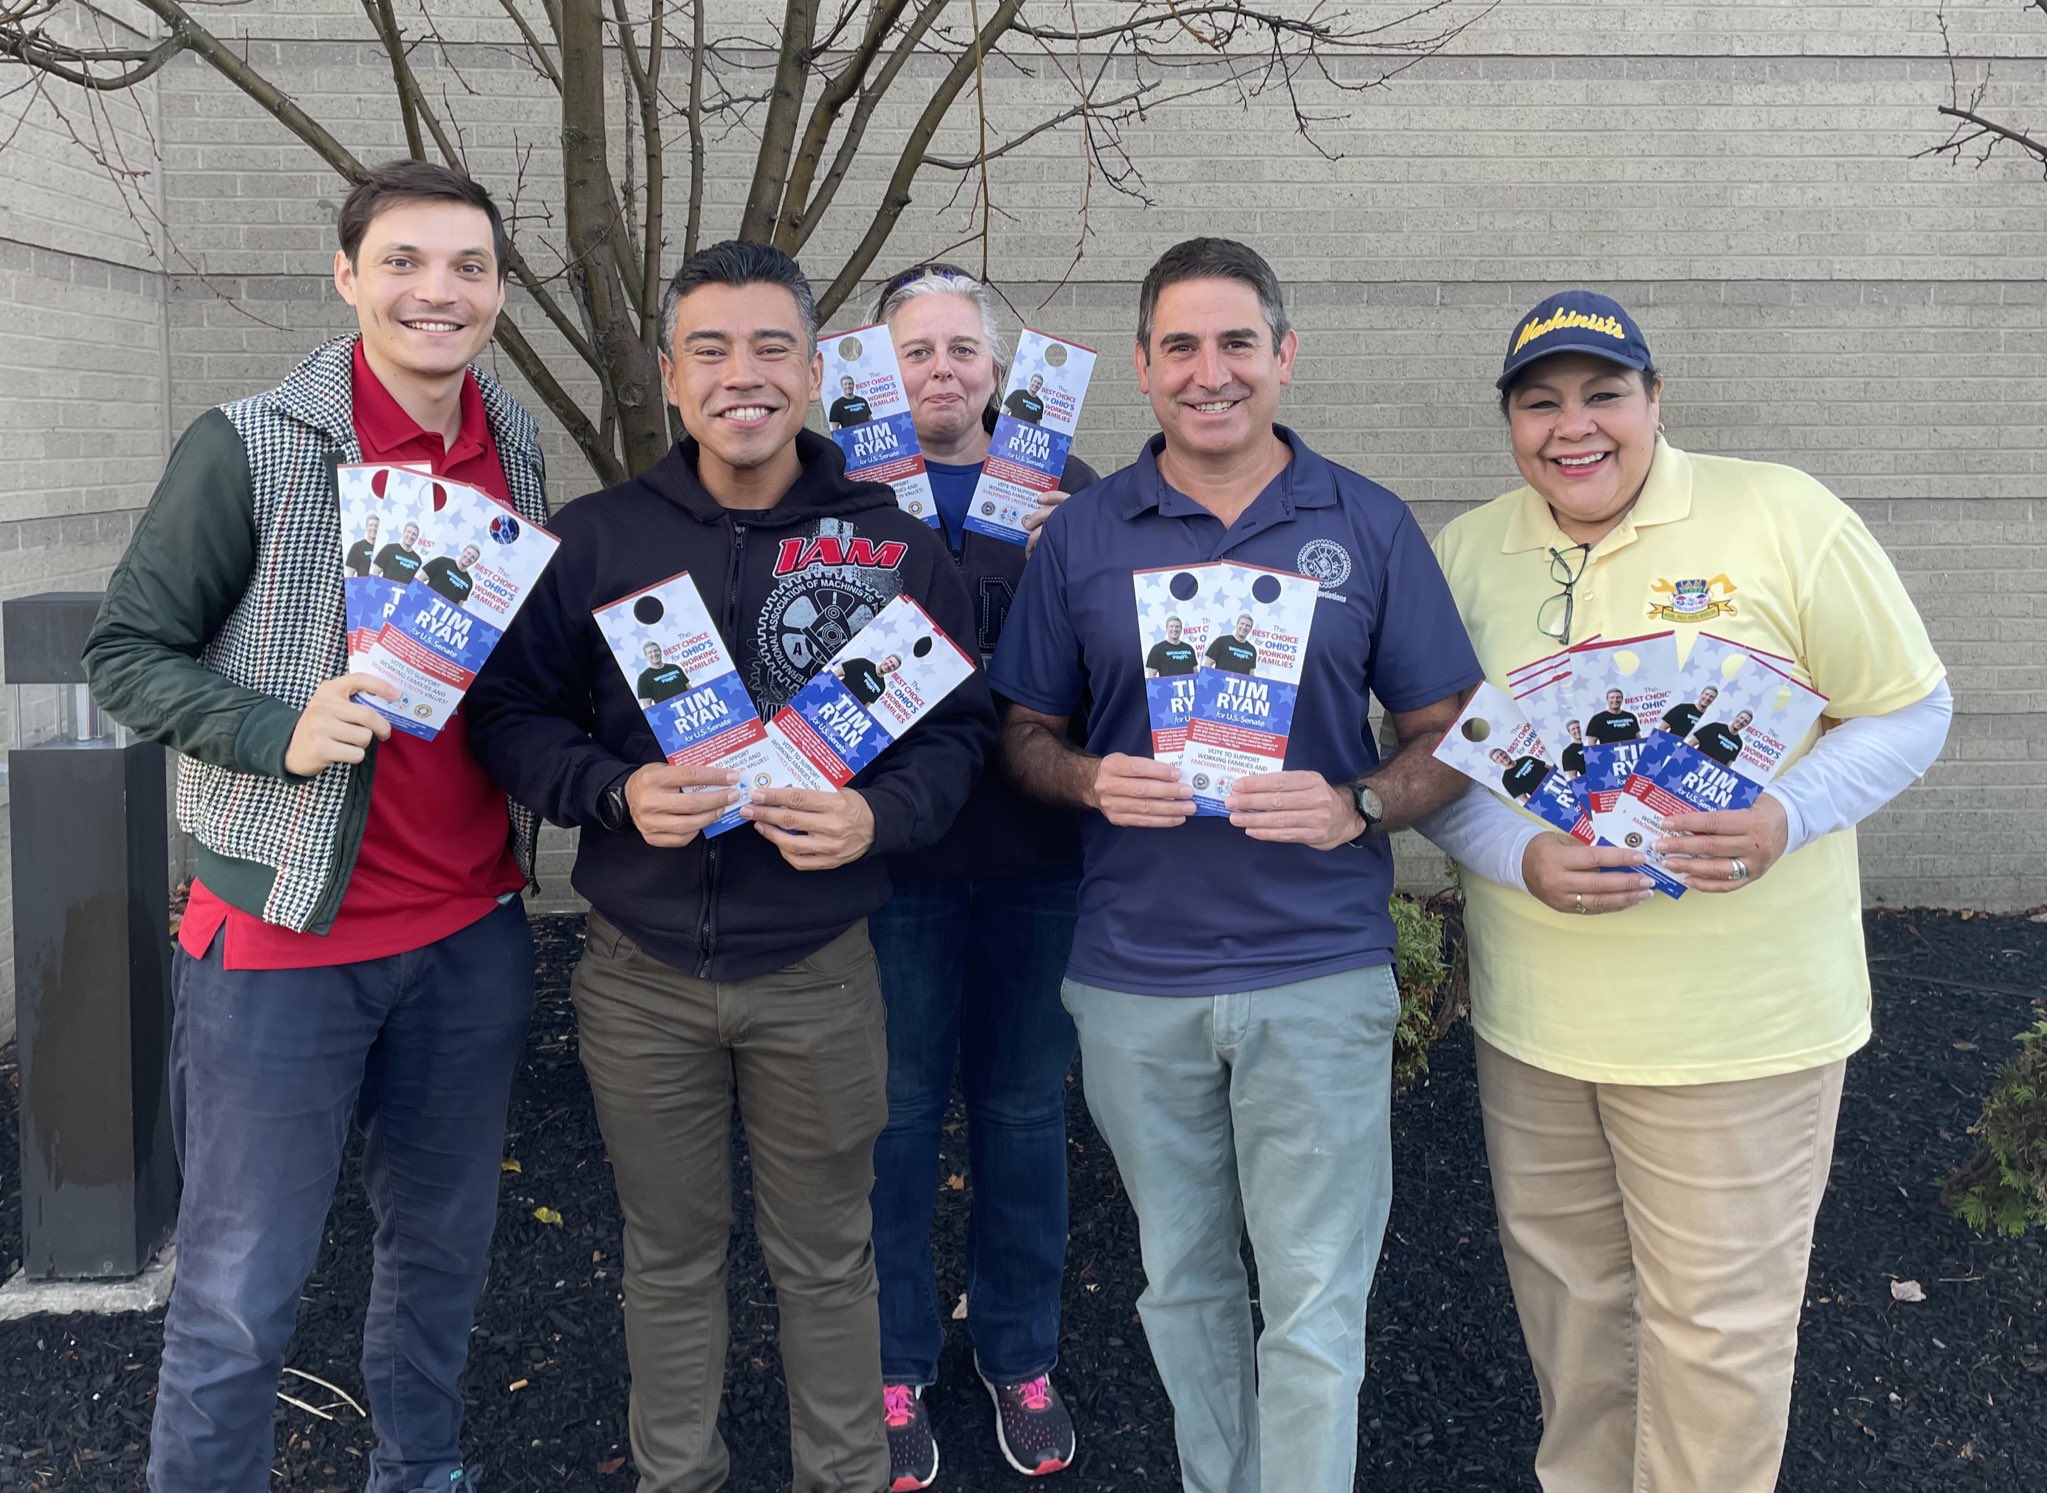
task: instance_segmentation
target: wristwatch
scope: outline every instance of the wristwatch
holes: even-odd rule
[[[597,818],[602,828],[614,832],[621,832],[626,829],[630,821],[629,809],[624,790],[625,779],[621,780],[601,790],[597,808]]]
[[[1364,822],[1364,829],[1348,843],[1352,845],[1363,845],[1370,837],[1374,829],[1385,817],[1383,802],[1373,788],[1361,782],[1353,782],[1347,785],[1357,810]]]

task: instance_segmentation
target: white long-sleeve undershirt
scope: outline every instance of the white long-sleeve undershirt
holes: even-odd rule
[[[1847,720],[1822,735],[1811,750],[1765,790],[1785,808],[1788,834],[1785,855],[1825,834],[1852,826],[1889,802],[1931,768],[1946,740],[1953,709],[1952,693],[1943,679],[1921,700],[1884,714]],[[1526,891],[1522,868],[1526,848],[1548,827],[1517,811],[1485,787],[1473,783],[1461,796],[1417,822],[1415,827],[1456,862],[1485,879]]]

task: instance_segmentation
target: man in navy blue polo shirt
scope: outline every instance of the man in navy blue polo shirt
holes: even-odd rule
[[[1133,464],[1059,506],[1023,579],[991,675],[1010,702],[1003,743],[1015,775],[1044,800],[1086,809],[1080,919],[1063,996],[1079,1027],[1086,1095],[1138,1213],[1147,1285],[1138,1305],[1174,1414],[1186,1493],[1347,1493],[1353,1484],[1366,1296],[1389,1212],[1389,1050],[1397,1015],[1388,834],[1459,794],[1459,779],[1430,753],[1481,673],[1445,583],[1413,516],[1394,494],[1321,458],[1273,418],[1297,351],[1274,273],[1254,250],[1209,237],[1176,245],[1153,266],[1141,290],[1135,366],[1162,429]],[[1132,571],[1221,560],[1311,574],[1321,585],[1283,771],[1242,778],[1228,796],[1229,818],[1199,817],[1177,766],[1154,761]],[[1239,1244],[1247,1227],[1257,1257],[1265,1331],[1255,1343]],[[1367,718],[1368,692],[1386,706],[1401,748],[1381,763]],[[1196,923],[1184,916],[1190,895],[1222,883],[1236,890]],[[1066,740],[1068,716],[1091,696],[1084,751]]]

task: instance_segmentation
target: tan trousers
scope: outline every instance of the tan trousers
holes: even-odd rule
[[[581,1048],[624,1217],[624,1308],[631,1386],[628,1429],[641,1493],[706,1493],[727,1486],[729,1459],[716,1425],[728,1350],[726,1263],[732,1221],[730,1169],[734,1099],[746,1131],[755,1185],[755,1223],[778,1306],[782,1365],[788,1392],[795,1493],[877,1493],[890,1479],[881,1400],[878,1302],[869,1210],[873,1145],[886,1119],[884,1007],[864,920],[804,960],[754,979],[720,983],[694,978],[639,950],[614,924],[592,912],[584,956],[571,979]],[[733,1485],[761,1490],[760,1469],[742,1468]]]
[[[1524,1064],[1480,1040],[1478,1079],[1503,1248],[1519,1317],[1538,1381],[1544,1426],[1535,1467],[1543,1493],[1772,1493],[1786,1436],[1796,1341],[1816,1214],[1830,1165],[1845,1062],[1770,1078],[1685,1086],[1615,1085],[1576,1080]]]

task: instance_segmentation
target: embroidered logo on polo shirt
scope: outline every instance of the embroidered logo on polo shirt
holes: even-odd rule
[[[1648,620],[1678,623],[1700,623],[1723,617],[1739,616],[1736,604],[1729,598],[1739,588],[1723,571],[1709,579],[1690,579],[1673,582],[1660,578],[1651,583],[1647,614]]]
[[[1320,597],[1344,602],[1348,600],[1337,591],[1351,575],[1352,560],[1343,546],[1332,540],[1319,538],[1308,541],[1299,552],[1296,563],[1296,571],[1313,579],[1318,583]]]

